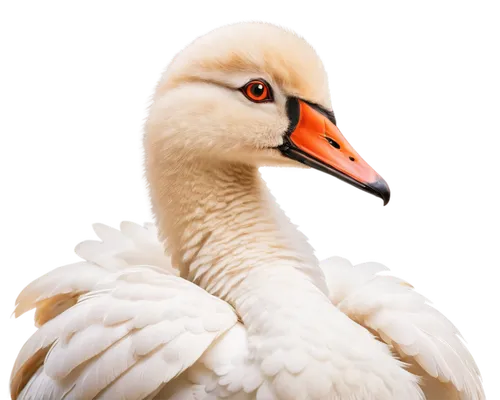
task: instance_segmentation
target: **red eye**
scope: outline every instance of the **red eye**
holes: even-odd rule
[[[240,89],[246,97],[250,100],[257,103],[273,101],[272,97],[271,90],[269,86],[265,81],[261,80],[252,80]]]

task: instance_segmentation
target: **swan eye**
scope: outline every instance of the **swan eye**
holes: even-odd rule
[[[250,100],[257,103],[269,102],[273,101],[272,94],[271,90],[268,84],[263,80],[252,80],[246,84],[240,89],[245,96]]]

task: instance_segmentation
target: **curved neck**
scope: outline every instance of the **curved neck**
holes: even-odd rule
[[[175,170],[167,165],[148,169],[151,188],[151,194],[160,232],[166,241],[167,249],[173,256],[174,265],[180,268],[182,276],[196,283],[210,293],[226,301],[233,306],[245,329],[247,336],[248,353],[244,358],[245,365],[257,367],[259,372],[268,378],[270,387],[264,391],[274,398],[315,398],[317,382],[332,382],[337,369],[327,368],[322,360],[341,360],[339,365],[347,365],[352,355],[343,356],[356,330],[349,330],[356,325],[346,322],[347,317],[334,307],[328,297],[324,276],[305,238],[290,222],[271,197],[256,168],[235,164],[208,162],[192,164],[185,164]],[[292,367],[286,367],[281,355],[293,350]],[[298,364],[300,372],[305,365],[311,366],[307,373],[292,373]],[[342,333],[332,335],[337,329]]]
[[[172,256],[173,263],[181,272],[181,276],[194,282],[209,292],[234,304],[235,299],[239,296],[238,289],[249,274],[269,274],[278,267],[280,271],[288,269],[312,282],[322,291],[326,292],[324,279],[313,252],[306,239],[288,219],[277,205],[255,167],[235,163],[212,161],[186,162],[180,166],[170,166],[167,159],[155,165],[146,165],[153,207],[161,238],[165,241],[166,249]]]

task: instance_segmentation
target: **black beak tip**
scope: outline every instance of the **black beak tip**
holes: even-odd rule
[[[374,194],[382,199],[384,203],[384,206],[388,204],[390,200],[390,189],[387,183],[383,178],[379,178],[374,182],[370,184],[370,188],[373,190]]]

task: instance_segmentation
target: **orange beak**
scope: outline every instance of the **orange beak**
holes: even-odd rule
[[[311,167],[330,174],[382,199],[385,206],[390,200],[390,190],[388,185],[382,177],[362,159],[344,137],[336,125],[334,116],[318,106],[295,98],[289,98],[287,105],[287,109],[290,120],[290,126],[285,136],[285,143],[279,147],[283,155],[296,160]]]

